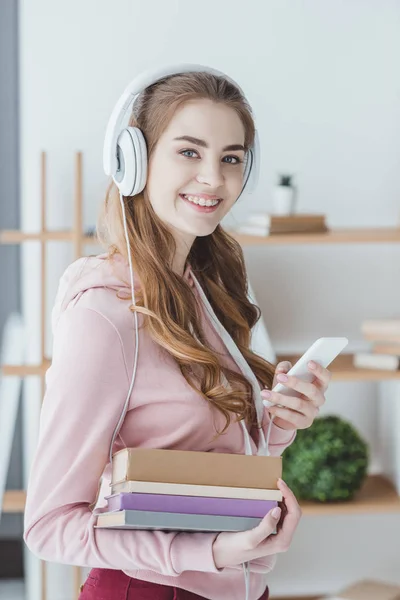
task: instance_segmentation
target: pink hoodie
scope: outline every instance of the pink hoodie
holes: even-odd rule
[[[212,545],[217,534],[149,531],[134,531],[95,529],[96,513],[105,510],[104,496],[108,494],[110,478],[109,447],[114,429],[120,417],[131,379],[134,356],[134,320],[127,301],[117,298],[116,291],[131,292],[121,280],[129,281],[129,270],[122,258],[114,258],[114,266],[104,255],[81,259],[70,265],[61,279],[53,313],[54,341],[52,363],[46,375],[46,392],[42,408],[39,440],[30,475],[25,514],[24,540],[31,551],[45,560],[74,565],[122,570],[130,577],[186,589],[211,600],[244,600],[245,586],[241,565],[218,570],[213,560]],[[226,421],[219,411],[214,410],[188,385],[171,356],[153,341],[142,327],[143,321],[139,314],[139,356],[135,383],[126,415],[113,447],[113,453],[125,447],[148,447],[244,454],[246,434],[254,454],[258,451],[253,439],[238,423],[232,423],[226,433],[214,440],[215,424],[220,430]],[[221,355],[221,362],[238,371],[238,366],[212,325],[189,266],[184,275],[194,290],[201,312],[203,330],[208,340]],[[250,578],[249,600],[257,600],[265,590],[267,574],[275,565],[275,556],[249,562]],[[269,452],[279,456],[295,437],[295,432],[283,430],[272,424]],[[264,411],[263,430],[270,424],[268,414]],[[98,484],[103,474],[103,481],[97,501]]]

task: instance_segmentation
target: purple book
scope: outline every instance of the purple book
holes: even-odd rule
[[[279,502],[272,500],[265,500],[207,497],[188,496],[157,494],[133,493],[120,493],[105,497],[108,503],[108,511],[133,510],[140,510],[145,511],[225,516],[250,517],[255,517],[262,518],[273,508],[277,506]]]

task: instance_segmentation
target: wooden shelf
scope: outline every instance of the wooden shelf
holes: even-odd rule
[[[341,381],[371,381],[394,380],[400,379],[400,370],[394,371],[375,369],[370,369],[356,368],[353,364],[353,354],[341,354],[328,367],[332,374],[332,380]],[[288,360],[293,364],[302,356],[298,354],[296,355],[281,355],[277,356],[277,362]]]
[[[3,376],[18,376],[22,377],[31,376],[40,376],[45,374],[51,363],[51,360],[46,360],[40,365],[5,365],[1,366],[0,371]]]
[[[3,501],[3,509],[2,509],[4,513],[23,513],[25,508],[26,496],[26,492],[23,490],[6,490],[4,494]]]
[[[353,358],[351,354],[342,354],[330,365],[329,369],[332,373],[332,380],[341,381],[371,381],[394,380],[400,379],[400,370],[392,371],[365,369],[357,368],[353,366]],[[9,365],[3,365],[0,369],[3,376],[39,376],[44,375],[50,366],[52,360],[48,359],[41,365],[23,365],[19,366]],[[288,360],[293,364],[300,358],[301,354],[293,355],[285,355],[277,355],[277,362]]]
[[[351,514],[374,513],[400,512],[400,496],[398,496],[393,486],[385,477],[378,475],[374,475],[367,478],[363,487],[354,499],[348,502],[334,503],[324,503],[302,502],[301,507],[304,515],[312,516],[319,515]],[[26,492],[22,490],[6,490],[3,501],[3,512],[12,513],[16,513],[23,512],[26,499]]]
[[[40,241],[44,242],[51,241],[66,241],[70,242],[74,241],[76,236],[73,231],[59,231],[31,232],[25,232],[18,230],[4,230],[0,232],[0,244],[17,244],[28,241]],[[83,235],[82,240],[84,244],[96,244],[97,240],[96,236],[87,235]]]
[[[348,228],[340,229],[333,229],[327,232],[319,233],[305,233],[275,234],[267,236],[257,236],[241,234],[231,230],[227,231],[243,246],[254,245],[281,245],[304,244],[344,244],[351,243],[355,244],[362,243],[400,243],[400,227],[396,228],[387,228],[360,228],[352,229]]]
[[[17,230],[4,230],[0,232],[0,243],[5,244],[16,244],[28,241],[73,241],[73,235],[71,231],[50,231],[35,233],[34,232],[30,233]]]
[[[268,236],[257,236],[241,234],[229,229],[228,233],[237,239],[242,246],[255,245],[279,245],[310,244],[385,243],[400,243],[400,227],[396,228],[384,227],[386,228],[353,228],[335,229],[322,233],[307,233],[275,234]],[[73,231],[48,231],[36,233],[23,232],[19,230],[2,230],[0,234],[0,243],[7,244],[15,244],[27,241],[73,241],[76,237]],[[97,244],[96,236],[82,235],[83,244]]]
[[[379,475],[374,475],[367,478],[362,488],[353,500],[347,502],[333,503],[325,503],[303,502],[300,503],[304,515],[322,515],[376,513],[385,513],[400,512],[400,497],[397,493],[392,484],[387,478]]]

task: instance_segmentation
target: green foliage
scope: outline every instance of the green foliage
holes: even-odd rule
[[[310,429],[298,430],[296,438],[292,444],[285,450],[283,457],[283,478],[295,494],[298,500],[309,500],[323,502],[343,501],[351,499],[360,488],[367,473],[369,457],[369,451],[367,443],[363,440],[356,429],[348,422],[337,416],[331,415],[317,418]]]
[[[278,184],[279,186],[290,187],[292,186],[292,182],[293,176],[294,175],[280,174]]]

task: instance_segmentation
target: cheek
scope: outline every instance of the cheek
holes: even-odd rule
[[[149,161],[147,185],[150,194],[160,194],[160,190],[163,195],[177,195],[194,176],[194,165],[181,160],[175,155],[156,156]]]
[[[239,195],[243,187],[244,183],[244,168],[238,168],[234,173],[230,173],[226,180],[228,188],[229,188],[230,196],[236,199]]]

